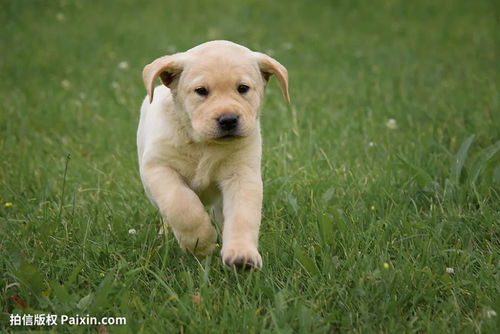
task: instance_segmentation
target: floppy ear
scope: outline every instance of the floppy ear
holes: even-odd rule
[[[148,93],[149,99],[150,104],[153,99],[155,79],[160,76],[160,79],[165,86],[170,87],[174,79],[179,75],[182,70],[182,58],[181,54],[176,54],[160,57],[144,67],[143,72],[143,80]]]
[[[269,56],[259,52],[255,52],[257,59],[259,67],[262,73],[265,80],[268,81],[271,75],[275,74],[278,80],[284,97],[287,103],[290,103],[290,99],[288,89],[288,73],[286,68],[277,61]]]

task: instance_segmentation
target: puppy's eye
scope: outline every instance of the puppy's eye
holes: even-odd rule
[[[250,88],[248,87],[250,86],[244,85],[239,85],[237,89],[240,94],[243,94],[248,92]]]
[[[207,96],[209,93],[209,91],[204,87],[199,87],[195,89],[195,91],[198,95],[203,96]]]

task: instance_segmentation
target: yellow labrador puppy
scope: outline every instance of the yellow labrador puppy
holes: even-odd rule
[[[273,73],[277,78],[285,98],[289,103],[287,70],[277,61],[266,55],[228,41],[210,41],[184,52],[158,58],[144,68],[143,77],[148,94],[142,104],[137,140],[141,179],[149,197],[159,210],[166,225],[170,226],[181,247],[200,257],[210,255],[215,246],[216,234],[209,215],[205,210],[205,206],[212,207],[215,220],[223,225],[221,258],[226,265],[247,268],[262,268],[262,259],[258,251],[258,239],[262,202],[260,113],[266,83]],[[159,77],[163,85],[155,87],[155,80]]]

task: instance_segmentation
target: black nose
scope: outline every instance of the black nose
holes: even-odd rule
[[[231,131],[236,129],[238,125],[238,122],[239,116],[235,114],[231,114],[227,113],[229,114],[222,114],[217,120],[219,128],[223,131]]]

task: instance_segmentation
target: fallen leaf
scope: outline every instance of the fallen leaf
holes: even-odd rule
[[[27,307],[27,303],[23,298],[16,294],[12,295],[11,294],[11,298],[15,304],[19,306],[19,307],[23,309]]]
[[[200,305],[201,303],[201,296],[198,292],[197,294],[193,295],[192,300],[193,303],[197,305]]]
[[[98,333],[101,334],[107,334],[109,333],[107,329],[107,327],[105,327],[105,326],[101,324],[101,325],[98,326]]]

